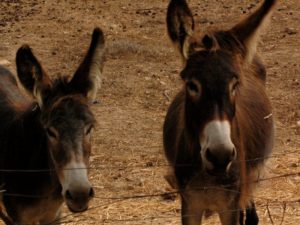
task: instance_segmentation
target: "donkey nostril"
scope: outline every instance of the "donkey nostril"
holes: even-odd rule
[[[94,189],[92,188],[90,188],[89,195],[89,197],[94,197],[95,193],[94,194]]]
[[[65,194],[65,198],[69,200],[72,200],[73,198],[69,190],[67,190]]]

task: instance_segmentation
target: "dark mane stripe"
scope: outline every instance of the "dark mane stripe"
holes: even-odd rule
[[[0,66],[0,119],[1,127],[7,127],[13,121],[20,119],[19,117],[30,112],[36,105],[34,101],[29,99],[26,95],[21,92],[17,85],[17,82],[14,76],[7,70]]]
[[[42,137],[43,131],[39,121],[40,110],[35,102],[21,92],[13,75],[6,70],[2,69],[0,75],[0,139],[1,169],[11,169],[15,168],[30,169],[27,167],[36,166],[35,157],[40,158],[40,153],[36,154],[37,153],[33,147],[37,141],[45,142]],[[27,164],[29,160],[35,163],[33,164]],[[38,152],[40,146],[38,146],[37,150]],[[6,176],[3,173],[2,176]]]

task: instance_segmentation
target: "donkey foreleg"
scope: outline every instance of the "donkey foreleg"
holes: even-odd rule
[[[244,212],[241,208],[240,212],[240,216],[239,220],[240,222],[239,223],[240,225],[244,225]]]
[[[201,225],[202,217],[204,210],[201,208],[199,208],[197,203],[196,200],[186,198],[182,197],[182,208],[181,213],[182,225]]]
[[[235,208],[236,209],[231,209],[225,210],[219,213],[219,217],[222,225],[237,225],[241,222],[240,219],[240,210],[238,210]]]
[[[229,203],[228,205],[224,205],[224,207],[218,211],[219,217],[222,225],[244,225],[244,214],[243,210],[239,207],[239,202],[237,197],[236,195],[235,200],[231,201],[229,199],[228,203]]]
[[[43,225],[58,225],[62,223],[61,216],[61,210],[58,210],[53,217],[53,214],[52,216],[48,216],[48,218],[45,218],[39,221],[41,222],[38,224]]]
[[[240,225],[258,225],[259,221],[258,215],[257,214],[255,205],[254,201],[251,201],[249,206],[246,209],[246,220],[245,218],[244,211],[242,210],[240,210]]]
[[[259,223],[259,219],[257,214],[255,205],[254,201],[251,201],[249,206],[246,209],[246,218],[245,225],[257,225]]]

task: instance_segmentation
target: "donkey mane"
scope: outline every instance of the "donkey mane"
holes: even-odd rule
[[[17,86],[17,82],[15,78],[9,71],[5,69],[0,67],[1,73],[2,71],[0,82],[0,121],[1,121],[0,125],[2,134],[0,135],[4,135],[7,133],[6,129],[12,129],[11,125],[21,124],[26,117],[36,113],[37,106],[35,102],[23,93],[21,91]],[[14,132],[19,132],[19,129]]]
[[[246,76],[250,74],[257,78],[265,83],[266,79],[266,70],[264,65],[259,56],[256,53],[250,62],[247,61],[243,62],[243,58],[246,57],[247,50],[243,44],[238,38],[236,34],[232,31],[217,30],[211,31],[199,37],[199,35],[195,34],[191,37],[191,41],[189,49],[189,54],[192,55],[201,52],[204,54],[212,54],[218,51],[221,51],[226,54],[232,55],[232,52],[236,52],[234,61],[236,61],[235,65],[239,66],[240,63],[244,66],[241,68],[237,67],[242,76],[241,79],[246,75]]]
[[[52,85],[51,89],[53,94],[58,96],[67,95],[71,95],[79,92],[74,88],[74,87],[70,85],[70,77],[66,76],[60,76],[58,77],[52,81]],[[48,96],[51,98],[55,96]]]
[[[246,49],[241,42],[234,33],[230,31],[220,30],[212,30],[206,33],[204,34],[205,35],[196,33],[191,36],[191,40],[189,48],[190,53],[193,53],[193,49],[200,51],[202,50],[210,52],[212,52],[216,51],[220,49],[223,51],[233,52],[234,51],[243,55],[247,54],[246,53]]]
[[[31,96],[26,95],[19,87],[16,78],[6,69],[0,66],[1,73],[0,86],[0,119],[1,123],[0,128],[8,128],[12,129],[11,125],[21,124],[29,117],[36,116],[38,123],[41,111],[35,99]],[[59,97],[62,100],[68,98],[75,98],[74,101],[80,102],[85,105],[88,104],[86,99],[79,95],[69,84],[69,78],[65,76],[66,77],[59,77],[53,80],[53,84],[51,94],[53,94],[48,97],[52,99],[52,103],[58,100]],[[21,130],[14,131],[17,133],[21,132]],[[65,96],[62,99],[61,96]],[[4,129],[0,129],[1,132]]]
[[[41,159],[40,157],[45,154],[45,148],[41,147],[46,145],[46,139],[43,134],[44,132],[39,120],[40,110],[34,100],[26,96],[18,87],[14,76],[6,70],[5,73],[1,73],[0,86],[0,134],[1,138],[0,142],[1,154],[1,165],[5,168],[0,168],[0,169],[19,168],[27,169],[31,165],[30,161],[35,162],[35,167],[39,167],[44,168],[48,166],[48,162],[44,166],[45,160],[36,161],[37,158]],[[40,137],[40,139],[36,141],[35,137]],[[16,160],[8,160],[14,158]],[[31,149],[27,147],[32,146]],[[28,151],[32,152],[30,155]],[[8,178],[9,174],[7,174]]]

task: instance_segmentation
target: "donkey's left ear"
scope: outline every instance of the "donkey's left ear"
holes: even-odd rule
[[[277,1],[278,0],[264,0],[263,4],[252,14],[244,20],[232,28],[231,30],[238,39],[243,45],[245,49],[245,57],[248,62],[251,62],[253,58],[256,53],[256,49],[261,33],[268,22],[268,21],[272,14],[273,9]]]
[[[44,101],[47,96],[47,94],[52,87],[52,82],[49,76],[46,74],[38,60],[34,55],[31,50],[31,49],[28,45],[24,45],[17,51],[16,58],[17,74],[21,84],[37,101],[40,107],[42,107]]]
[[[189,54],[190,47],[190,43],[189,39],[192,35],[194,31],[194,21],[191,10],[190,9],[187,4],[186,0],[171,0],[168,7],[167,12],[167,27],[169,36],[171,40],[182,55],[183,59],[187,59]]]
[[[101,76],[103,68],[104,48],[104,44],[105,44],[103,32],[100,28],[95,28],[93,32],[92,37],[91,43],[88,51],[83,61],[75,73],[72,79],[69,83],[74,91],[82,94],[88,98],[93,102],[95,100],[97,92],[101,85]]]

